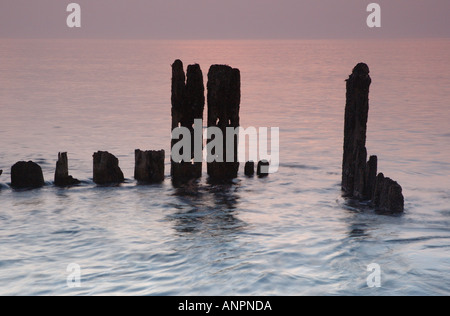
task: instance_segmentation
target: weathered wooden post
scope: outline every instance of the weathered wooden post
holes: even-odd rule
[[[165,154],[164,150],[156,151],[142,151],[138,149],[135,152],[135,169],[134,176],[137,181],[143,183],[156,183],[163,182],[165,177],[164,170],[164,166]]]
[[[402,187],[398,183],[391,179],[385,177],[383,173],[380,173],[376,179],[376,185],[374,190],[372,203],[378,211],[387,212],[400,213],[404,211],[404,198],[402,192]]]
[[[363,198],[364,190],[367,158],[366,141],[366,137],[369,106],[369,88],[371,83],[371,79],[369,75],[369,68],[366,64],[360,63],[355,67],[346,84],[347,88],[346,99],[345,119],[344,140],[344,148],[342,186],[343,191],[349,196],[356,198]]]
[[[107,152],[100,151],[93,154],[93,181],[97,184],[102,185],[109,184],[120,183],[124,182],[124,176],[119,166],[119,160],[113,155]]]
[[[11,186],[15,188],[21,189],[26,188],[39,188],[45,185],[43,174],[41,167],[37,164],[31,161],[26,162],[24,161],[20,161],[13,165],[11,169]]]
[[[223,136],[223,140],[221,156],[223,162],[217,161],[209,162],[207,167],[210,178],[217,180],[223,180],[232,179],[237,177],[239,167],[238,156],[238,135],[231,133],[227,134],[227,128],[236,128],[240,126],[240,119],[239,115],[241,96],[241,86],[240,71],[229,66],[225,65],[212,65],[208,74],[207,92],[208,112],[208,128],[212,127],[216,127],[220,129]],[[233,157],[232,161],[226,160],[229,156]],[[228,153],[231,149],[234,153]],[[210,143],[212,139],[206,141]]]
[[[197,137],[203,147],[203,115],[205,103],[203,76],[200,66],[197,64],[188,66],[187,71],[187,80],[183,68],[183,64],[180,60],[176,60],[172,66],[172,94],[171,98],[172,106],[172,132],[175,128],[182,127],[186,128],[190,131],[191,143],[191,161],[174,161],[171,155],[171,173],[173,181],[184,181],[196,178],[200,178],[202,174],[202,161],[194,161],[196,148],[194,144]],[[194,120],[201,120],[200,134],[196,135],[194,131]],[[172,139],[171,148],[180,140]]]
[[[56,167],[54,180],[54,184],[61,187],[70,186],[80,184],[80,181],[76,179],[69,175],[68,163],[68,159],[67,154],[66,152],[62,153],[58,153],[58,160],[56,164]]]
[[[373,206],[379,211],[398,213],[403,212],[404,208],[404,199],[401,186],[396,182],[384,176],[381,172],[377,177],[378,167],[378,160],[377,156],[371,156],[367,163],[366,137],[369,108],[369,91],[371,80],[369,73],[369,67],[363,63],[359,63],[354,69],[347,82],[344,137],[344,150],[342,174],[342,189],[346,197],[362,200],[370,200]]]

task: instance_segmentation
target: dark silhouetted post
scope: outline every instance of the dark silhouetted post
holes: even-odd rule
[[[56,186],[60,186],[62,187],[80,184],[80,181],[76,179],[69,175],[68,160],[67,153],[65,152],[63,153],[58,153],[58,160],[56,164],[56,168],[55,172],[54,183]]]
[[[355,67],[346,84],[347,88],[346,99],[345,119],[344,140],[344,148],[342,186],[343,191],[349,196],[363,199],[365,183],[367,157],[366,142],[366,137],[369,106],[369,88],[371,83],[371,79],[369,75],[369,68],[366,64],[360,63]]]
[[[378,210],[384,212],[388,212],[399,213],[404,211],[404,198],[402,192],[402,187],[396,182],[386,177],[381,172],[377,177],[378,167],[378,160],[377,156],[371,156],[367,163],[366,137],[369,108],[369,90],[371,83],[371,79],[369,75],[369,68],[365,63],[360,63],[354,69],[347,82],[344,137],[344,149],[342,179],[342,188],[345,196],[361,200],[371,200],[374,207]]]
[[[268,169],[270,165],[268,161],[267,160],[263,160],[258,162],[257,171],[257,176],[260,177],[266,177],[269,175],[268,170]]]
[[[156,151],[142,151],[138,149],[135,152],[135,169],[134,176],[137,181],[144,183],[156,183],[163,182],[165,177],[164,170],[164,166],[165,154],[164,150]]]
[[[119,166],[119,160],[113,155],[107,152],[100,151],[93,154],[93,181],[97,184],[101,185],[110,184],[120,183],[124,182],[124,176]]]
[[[187,80],[184,71],[183,64],[180,60],[176,60],[172,66],[172,94],[171,98],[172,106],[172,131],[178,127],[184,127],[190,130],[191,136],[191,161],[173,161],[171,158],[171,171],[172,179],[176,181],[184,181],[196,178],[200,178],[202,173],[202,161],[194,162],[195,154],[194,138],[201,138],[201,144],[203,144],[203,123],[200,126],[200,135],[195,135],[194,130],[194,120],[198,119],[203,122],[203,115],[205,103],[203,76],[200,66],[197,64],[188,66],[187,71]],[[179,141],[175,139],[172,139],[171,148]]]
[[[249,161],[245,164],[245,168],[244,172],[246,176],[254,176],[255,172],[255,163],[253,161]]]
[[[239,114],[240,108],[241,92],[240,71],[225,65],[212,65],[208,74],[208,82],[207,86],[208,90],[207,96],[208,106],[208,127],[217,127],[222,131],[223,139],[223,162],[214,161],[208,163],[208,174],[212,179],[221,180],[233,179],[237,177],[239,167],[238,156],[238,135],[227,135],[227,127],[235,128],[240,126],[240,119]],[[227,147],[234,150],[234,157],[233,161],[226,161],[227,155]],[[228,136],[234,139],[227,139]],[[233,144],[228,147],[227,144]]]
[[[45,185],[43,174],[41,167],[37,164],[31,161],[27,162],[21,161],[12,166],[11,171],[11,186],[18,189],[27,188],[39,188]]]
[[[385,212],[400,213],[404,211],[404,199],[402,191],[402,187],[396,182],[390,178],[386,178],[382,172],[376,177],[376,184],[372,202],[373,206],[375,206],[378,211]]]

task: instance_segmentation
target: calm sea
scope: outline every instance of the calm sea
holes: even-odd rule
[[[450,40],[334,41],[119,41],[85,40],[0,40],[0,167],[4,172],[0,180],[0,295],[117,295],[450,295],[450,67],[449,58]],[[166,160],[167,179],[162,185],[137,186],[133,179],[134,150],[164,149],[170,151],[170,97],[171,63],[178,58],[186,64],[200,63],[205,77],[210,65],[220,63],[239,68],[242,74],[241,122],[243,127],[280,127],[280,171],[265,179],[240,177],[232,185],[214,186],[207,183],[205,175],[198,185],[187,192],[173,188],[169,176],[169,156]],[[367,147],[370,155],[377,154],[380,161],[379,169],[402,184],[406,200],[406,212],[400,216],[381,216],[368,209],[355,208],[342,199],[340,189],[345,97],[345,80],[359,61],[370,65],[372,79]],[[92,181],[92,153],[99,150],[106,150],[118,156],[127,181],[119,187],[97,187]],[[48,185],[39,190],[15,191],[9,187],[11,165],[20,160],[33,160],[41,165]],[[51,186],[58,151],[68,151],[70,173],[85,183],[76,187],[61,189]],[[81,267],[81,287],[73,288],[67,286],[67,266],[73,262]],[[367,287],[368,267],[372,262],[381,266],[381,288]]]

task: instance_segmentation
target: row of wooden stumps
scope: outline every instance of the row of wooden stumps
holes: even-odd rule
[[[367,64],[360,63],[354,69],[347,81],[344,138],[344,151],[342,173],[342,188],[345,196],[353,199],[370,201],[375,208],[381,211],[399,213],[404,211],[404,199],[401,187],[398,183],[378,172],[378,156],[371,156],[367,162],[366,138],[369,107],[369,90],[371,83]],[[208,127],[219,127],[226,136],[226,127],[239,127],[240,91],[240,71],[224,65],[212,65],[208,74],[207,96],[208,106]],[[195,140],[194,120],[199,119],[203,121],[203,113],[205,105],[203,75],[199,65],[189,65],[186,78],[181,60],[176,60],[172,66],[172,130],[177,127],[187,127],[191,132],[191,139]],[[149,183],[164,181],[164,151],[135,151],[135,178],[138,182]],[[98,184],[120,183],[125,180],[117,158],[107,152],[96,152],[94,156],[94,182]],[[11,186],[18,188],[40,187],[45,185],[41,167],[32,162],[19,162],[11,168]],[[171,175],[174,182],[186,181],[202,177],[202,162],[193,162],[195,147],[193,143],[191,155],[192,161],[186,162],[176,162],[171,159]],[[235,162],[208,162],[208,174],[212,180],[229,180],[237,177],[239,166],[237,159],[237,138],[233,135]],[[59,153],[55,174],[55,186],[68,186],[78,184],[78,180],[69,175],[68,168],[67,153]],[[254,162],[247,162],[245,166],[245,175],[253,176],[255,167]],[[257,174],[262,177],[261,167],[269,163],[264,161],[258,163]],[[224,154],[226,157],[226,145],[230,140],[224,139]],[[177,140],[171,140],[173,145]]]
[[[147,151],[135,150],[135,166],[134,177],[138,182],[143,184],[158,183],[164,181],[164,166],[165,154],[164,150],[158,151]],[[96,184],[103,185],[123,183],[125,179],[124,175],[119,166],[119,160],[113,155],[107,152],[100,151],[93,154],[93,180]],[[43,187],[45,183],[42,169],[38,164],[31,161],[20,161],[13,165],[11,169],[11,186],[18,189]],[[67,153],[59,153],[54,178],[54,186],[65,187],[76,185],[82,183],[77,179],[73,178],[69,173]]]
[[[378,162],[377,156],[371,156],[367,162],[368,155],[366,147],[366,139],[369,105],[369,90],[371,83],[371,78],[369,75],[369,68],[365,63],[360,63],[354,68],[352,73],[347,80],[344,139],[344,149],[342,179],[342,189],[346,197],[364,201],[371,201],[372,206],[378,210],[384,212],[400,213],[404,211],[404,198],[402,192],[402,187],[396,182],[389,178],[385,177],[383,173],[377,174]]]
[[[194,161],[195,148],[194,141],[195,137],[194,122],[197,119],[201,120],[203,125],[203,114],[205,106],[205,90],[202,70],[198,64],[189,65],[185,74],[183,64],[179,59],[172,64],[172,91],[171,95],[172,111],[172,130],[178,127],[184,127],[190,129],[192,142],[191,151],[191,161],[171,161],[171,176],[174,184],[189,182],[202,176],[202,162]],[[241,90],[240,71],[227,65],[212,65],[208,74],[207,94],[208,110],[208,127],[218,127],[226,138],[226,127],[240,127],[239,112],[240,108]],[[164,151],[147,151],[135,150],[135,179],[140,183],[156,183],[164,181],[164,163],[165,155]],[[104,185],[124,182],[124,176],[119,166],[119,160],[110,153],[99,151],[93,155],[93,180],[96,184]],[[45,185],[41,167],[33,162],[17,162],[11,169],[11,186],[17,188],[36,188]],[[234,162],[208,162],[207,167],[207,172],[211,181],[226,181],[237,177],[239,168],[238,155],[238,138],[235,134],[233,141],[234,151]],[[69,175],[67,153],[59,153],[55,174],[54,185],[62,187],[76,185],[81,182]],[[270,162],[264,160],[257,163],[256,174],[260,177],[264,177],[269,174],[265,171]],[[250,161],[245,164],[245,176],[251,176],[255,175],[255,163]],[[223,156],[227,157],[226,146],[230,141],[225,138],[223,142]],[[171,143],[171,148],[178,141],[173,139]],[[203,144],[203,132],[200,136]]]
[[[165,151],[147,151],[135,150],[135,164],[134,177],[136,181],[141,184],[150,184],[163,182],[165,178]],[[93,180],[96,184],[103,185],[123,183],[125,180],[124,175],[119,166],[119,160],[113,155],[108,152],[100,151],[93,154]],[[30,161],[20,161],[13,165],[11,169],[11,186],[18,189],[31,188],[39,188],[45,185],[42,169],[37,163]],[[63,152],[58,154],[54,178],[54,185],[60,187],[67,187],[82,184],[79,180],[74,178],[69,174],[68,159],[67,153]],[[253,176],[255,173],[255,163],[250,161],[245,164],[245,176]],[[257,168],[257,174],[260,178],[268,175],[262,171],[262,166],[268,166],[268,162],[264,161],[259,161]],[[4,170],[0,170],[1,176]]]

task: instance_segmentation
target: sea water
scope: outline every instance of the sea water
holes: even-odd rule
[[[450,295],[450,66],[448,59],[450,40],[381,40],[211,41],[79,40],[1,40],[0,45],[0,168],[4,171],[0,178],[0,295],[394,295]],[[228,64],[242,71],[241,126],[280,127],[280,167],[278,172],[264,179],[243,177],[243,165],[238,179],[227,185],[208,185],[205,167],[203,179],[184,188],[174,188],[170,180],[171,64],[179,57],[185,64],[200,63],[206,82],[208,67],[213,64]],[[345,80],[358,62],[366,62],[370,67],[372,80],[367,141],[368,153],[379,157],[379,170],[402,184],[406,202],[404,214],[396,216],[378,215],[369,207],[361,207],[343,199],[340,191],[345,99]],[[134,149],[166,149],[166,181],[161,185],[139,186],[133,179]],[[99,187],[92,182],[92,153],[104,149],[116,155],[127,180],[121,186]],[[10,188],[10,167],[19,160],[33,160],[41,165],[47,185],[41,189],[16,191]],[[84,182],[79,186],[60,189],[52,185],[57,153],[68,151],[70,174]],[[380,265],[381,287],[369,287],[367,267],[373,263]],[[70,263],[80,268],[79,287],[70,286]]]

